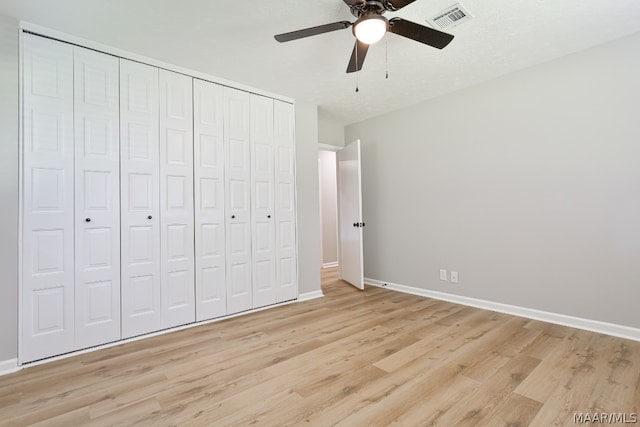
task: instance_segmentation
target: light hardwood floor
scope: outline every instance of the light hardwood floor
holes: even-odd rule
[[[640,412],[640,343],[367,286],[363,293],[338,280],[336,268],[322,271],[324,298],[285,306],[33,367],[0,379],[0,425],[186,425],[361,426],[532,426],[573,425],[573,412]]]

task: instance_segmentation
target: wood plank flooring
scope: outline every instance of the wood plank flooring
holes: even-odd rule
[[[295,426],[300,424],[323,426],[557,426],[573,425],[573,412],[621,412],[629,415],[640,412],[640,343],[613,337],[371,287],[361,292],[337,279],[337,269],[325,269],[322,275],[324,298],[284,306],[131,343],[30,368],[0,378],[0,426],[42,425],[47,426],[108,425]]]

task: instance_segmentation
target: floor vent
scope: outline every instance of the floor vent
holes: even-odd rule
[[[454,27],[473,18],[473,16],[466,10],[462,4],[458,3],[447,8],[429,20],[430,23],[436,28],[441,29],[445,29]]]

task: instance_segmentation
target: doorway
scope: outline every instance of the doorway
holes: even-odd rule
[[[319,186],[319,196],[321,235],[321,265],[323,269],[337,267],[339,258],[338,249],[338,223],[337,190],[336,155],[335,150],[325,149],[319,149],[318,154]]]
[[[338,151],[320,148],[318,156],[321,239],[321,265],[323,269],[338,267],[339,278],[343,281],[352,285],[360,290],[364,290],[363,261],[363,228],[365,224],[362,219],[361,170],[360,141],[357,140],[343,147],[339,147]]]

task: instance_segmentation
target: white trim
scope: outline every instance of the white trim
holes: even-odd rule
[[[17,359],[10,359],[8,360],[0,361],[0,376],[1,376],[13,373],[18,371],[22,369],[21,368],[18,364],[18,363]]]
[[[319,151],[331,151],[335,152],[340,150],[345,147],[342,146],[330,144],[322,143],[318,143],[318,147]]]
[[[23,109],[24,99],[23,89],[24,83],[23,73],[24,71],[23,62],[24,42],[22,30],[19,30],[19,142],[19,160],[18,168],[19,172],[18,205],[19,212],[18,223],[18,304],[17,310],[18,314],[18,323],[17,331],[18,335],[17,344],[17,350],[18,360],[22,359],[23,323],[23,246],[24,235],[23,231],[24,225],[23,211],[24,189],[23,187],[24,183],[23,175],[24,171],[24,134],[23,130],[24,118],[24,113]]]
[[[640,341],[640,329],[632,327],[566,315],[490,301],[430,290],[397,284],[368,278],[364,278],[365,284],[410,294],[446,301],[454,303],[522,317],[575,328],[637,341]]]
[[[338,267],[339,265],[339,264],[336,260],[335,262],[323,263],[322,266],[323,269],[327,268]]]
[[[246,85],[220,78],[211,75],[144,56],[82,38],[25,21],[20,21],[19,26],[20,29],[64,42],[73,44],[91,49],[119,57],[143,63],[190,76],[196,78],[260,95],[280,100],[288,103],[295,104],[294,99],[262,90]]]
[[[319,291],[314,291],[300,294],[298,300],[298,302],[302,302],[324,297],[322,290],[317,290]]]
[[[324,259],[324,249],[325,245],[324,232],[324,228],[323,201],[323,175],[322,162],[320,158],[320,154],[319,151],[317,155],[318,175],[318,188],[319,214],[320,236],[320,243],[321,263]]]

